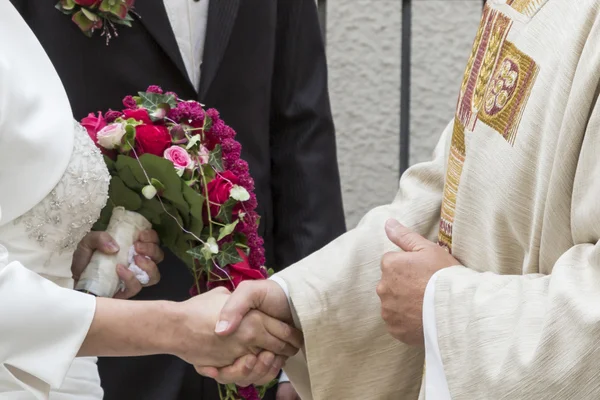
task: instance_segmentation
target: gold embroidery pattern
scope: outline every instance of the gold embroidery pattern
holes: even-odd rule
[[[548,0],[507,0],[507,4],[520,13],[528,17],[533,17],[542,7]]]
[[[465,158],[465,140],[464,125],[457,119],[455,119],[452,140],[449,157],[442,205],[440,225],[438,241],[440,245],[450,250],[452,246],[452,228],[454,221],[457,194]]]
[[[521,118],[539,68],[532,59],[517,49],[515,45],[506,40],[513,23],[508,17],[486,5],[479,30],[466,69],[459,96],[449,157],[448,161],[442,206],[438,241],[440,245],[452,252],[453,227],[459,187],[466,155],[465,132],[472,132],[478,120],[488,125],[500,133],[509,142],[513,146]],[[536,0],[527,0],[529,5],[543,3]],[[513,6],[521,4],[520,0],[514,0],[509,3]]]
[[[482,105],[485,92],[507,34],[512,25],[512,21],[506,16],[486,6],[482,17],[482,21],[466,71],[458,102],[457,117],[468,130],[473,130],[476,122],[478,113]]]
[[[500,58],[485,96],[484,108],[479,112],[479,119],[497,131],[513,146],[517,131],[524,109],[539,69],[535,62],[529,57],[518,50],[514,44],[507,41],[503,47]]]

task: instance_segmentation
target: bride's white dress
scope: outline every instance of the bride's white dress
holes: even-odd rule
[[[73,121],[68,100],[58,77],[40,44],[8,0],[0,0],[0,61],[0,398],[4,400],[32,400],[49,398],[53,400],[100,400],[102,395],[95,358],[75,358],[91,324],[95,308],[95,298],[74,291],[70,268],[73,253],[77,245],[90,230],[106,203],[110,177],[100,154],[82,127]]]
[[[18,262],[37,274],[62,287],[72,289],[73,283],[70,266],[74,251],[81,240],[90,230],[106,202],[110,178],[99,150],[93,144],[84,128],[76,124],[73,151],[67,169],[60,181],[44,199],[33,208],[12,222],[0,227],[0,268],[12,262]],[[51,392],[50,399],[57,400],[72,400],[103,399],[95,358],[76,358],[73,363],[60,389]],[[24,390],[9,373],[0,371],[0,399],[15,400],[35,399],[32,394]]]

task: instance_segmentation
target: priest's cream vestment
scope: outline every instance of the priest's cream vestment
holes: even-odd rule
[[[449,249],[462,265],[440,271],[433,282],[433,307],[437,344],[440,357],[451,399],[600,399],[600,246],[600,106],[597,102],[600,85],[600,0],[488,0],[460,88],[455,117],[443,134],[432,161],[412,167],[403,177],[395,201],[368,213],[357,227],[315,254],[277,275],[287,283],[293,307],[306,338],[304,356],[289,363],[286,369],[304,399],[418,399],[424,370],[424,351],[401,344],[386,334],[375,289],[380,276],[380,257],[394,248],[384,234],[384,223],[390,216]]]

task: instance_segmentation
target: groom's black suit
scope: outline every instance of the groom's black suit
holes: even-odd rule
[[[102,37],[86,38],[68,18],[53,8],[56,0],[12,0],[38,37],[54,64],[67,90],[75,116],[78,120],[90,112],[120,108],[122,98],[154,84],[179,94],[181,98],[196,99],[219,110],[224,120],[236,130],[255,181],[261,219],[261,233],[266,241],[268,265],[278,270],[317,250],[345,230],[335,147],[335,138],[327,90],[327,70],[314,0],[211,0],[200,88],[198,94],[189,80],[162,1],[158,0],[137,0],[136,11],[142,18],[135,21],[132,28],[121,28],[118,36],[107,47]],[[118,359],[102,359],[99,364],[107,400],[133,400],[218,399],[214,384],[202,379],[180,360],[168,355],[142,358]],[[186,300],[192,282],[186,267],[169,254],[160,266],[162,277],[160,285],[142,290],[139,299]]]

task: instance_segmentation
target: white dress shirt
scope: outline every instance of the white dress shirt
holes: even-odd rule
[[[164,0],[164,5],[181,54],[189,77],[196,90],[199,89],[204,48],[208,15],[209,0]]]

